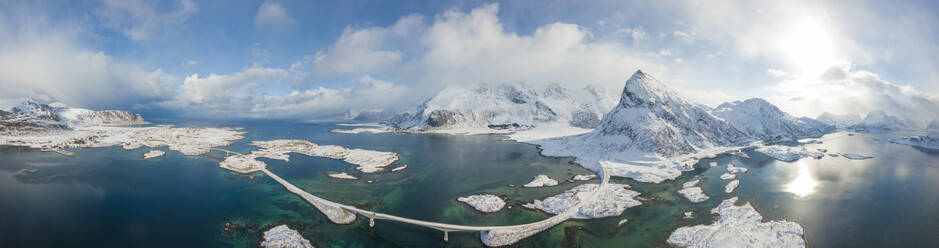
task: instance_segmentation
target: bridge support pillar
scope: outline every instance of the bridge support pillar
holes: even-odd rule
[[[372,229],[375,225],[374,218],[369,218],[369,225]]]
[[[448,242],[448,233],[446,230],[444,233],[444,242]]]

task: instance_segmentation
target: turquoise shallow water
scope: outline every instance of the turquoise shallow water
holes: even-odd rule
[[[215,247],[256,247],[264,229],[285,222],[321,247],[479,247],[478,233],[454,233],[445,244],[440,232],[411,225],[379,221],[370,229],[365,219],[349,225],[333,225],[308,204],[262,174],[240,175],[216,167],[224,153],[214,152],[208,156],[187,157],[169,150],[166,156],[150,160],[141,159],[147,148],[129,151],[116,147],[75,150],[75,158],[18,147],[0,147],[0,247],[57,247],[68,246],[123,247],[129,244],[139,247],[186,246]],[[825,143],[811,146],[841,152],[874,155],[874,159],[858,160],[830,157],[819,160],[809,158],[792,163],[780,162],[750,151],[751,158],[725,156],[701,162],[698,169],[674,181],[658,184],[645,184],[622,178],[613,181],[630,184],[648,199],[642,206],[628,209],[621,218],[569,221],[518,244],[523,247],[662,247],[670,231],[680,226],[710,223],[715,218],[706,211],[731,195],[752,203],[768,220],[785,219],[803,223],[811,247],[939,247],[934,231],[939,230],[939,154],[879,141],[891,134],[849,136],[835,133],[823,139]],[[236,142],[230,149],[241,152],[251,151],[250,140],[303,139],[317,143],[398,152],[408,168],[400,172],[360,175],[374,183],[327,178],[326,173],[356,172],[350,165],[338,160],[292,155],[291,162],[266,160],[271,170],[301,188],[326,199],[411,218],[459,224],[491,225],[527,223],[549,217],[545,214],[521,208],[520,203],[562,192],[578,184],[564,183],[555,187],[530,189],[507,186],[524,184],[535,174],[546,174],[558,180],[589,172],[570,163],[570,159],[541,157],[534,146],[504,141],[498,136],[473,136],[362,134],[358,135],[329,133],[336,125],[278,121],[235,121],[227,122],[177,122],[181,126],[239,126],[250,131],[246,139]],[[508,197],[512,209],[484,215],[454,200],[457,196],[489,192]],[[675,193],[683,181],[703,178],[702,187],[712,199],[700,204],[690,204]],[[722,194],[725,181],[718,178],[727,163],[750,168],[750,173],[740,175],[741,185],[733,195]],[[696,211],[694,219],[682,219],[683,211]],[[622,228],[616,225],[623,217],[630,219]],[[225,231],[225,223],[235,224],[239,227]],[[709,162],[717,162],[720,166],[710,169]]]

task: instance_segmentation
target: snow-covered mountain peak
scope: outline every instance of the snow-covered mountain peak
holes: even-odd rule
[[[624,107],[637,107],[641,106],[648,107],[652,107],[664,103],[676,103],[687,104],[690,102],[672,89],[652,76],[638,69],[626,82],[620,103]]]
[[[830,132],[834,130],[834,126],[828,125],[818,121],[808,118],[796,118],[784,112],[774,105],[763,99],[759,98],[753,98],[743,101],[727,102],[720,105],[712,111],[713,114],[725,120],[737,129],[744,132],[750,136],[765,141],[794,141],[801,138],[818,137]]]
[[[0,107],[8,108],[10,112],[4,112],[0,118],[0,131],[38,131],[73,128],[83,126],[108,125],[134,125],[147,123],[140,115],[126,111],[111,110],[97,111],[79,108],[72,108],[65,104],[57,102],[49,104],[44,104],[32,98],[24,98],[3,102]]]

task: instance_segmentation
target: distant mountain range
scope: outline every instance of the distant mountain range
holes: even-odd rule
[[[886,132],[891,131],[915,129],[917,125],[914,121],[901,119],[887,114],[882,111],[873,111],[867,114],[862,120],[858,114],[849,114],[839,115],[826,112],[817,117],[818,120],[827,124],[835,126],[840,129],[864,132]]]
[[[593,128],[600,124],[601,117],[615,105],[614,95],[610,94],[603,88],[590,86],[577,90],[568,89],[556,84],[537,88],[519,82],[518,84],[482,84],[474,88],[469,88],[452,86],[442,90],[419,106],[415,112],[399,114],[385,123],[398,129],[421,130],[459,129],[470,130],[521,130],[535,127],[556,126],[567,126],[585,128]]]
[[[147,124],[144,118],[138,114],[126,111],[112,110],[95,111],[81,108],[73,108],[61,103],[43,104],[31,98],[26,98],[8,102],[5,109],[0,110],[0,132],[37,132],[53,130],[64,130],[87,126],[117,126]]]
[[[627,81],[617,103],[614,96],[597,87],[589,87],[579,90],[567,89],[556,84],[542,88],[529,87],[523,84],[482,85],[473,89],[447,88],[425,102],[413,112],[398,115],[385,123],[398,129],[422,131],[435,130],[470,129],[480,133],[490,130],[495,131],[574,127],[594,130],[586,134],[570,137],[567,143],[595,146],[610,153],[621,153],[631,150],[637,152],[650,152],[664,156],[690,154],[702,149],[743,144],[754,141],[775,142],[822,136],[835,130],[834,126],[806,117],[798,118],[791,116],[763,99],[756,98],[722,104],[713,109],[690,101],[652,76],[638,70]]]

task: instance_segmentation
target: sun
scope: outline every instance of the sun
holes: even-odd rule
[[[778,45],[783,55],[793,68],[805,73],[818,73],[825,70],[831,64],[834,59],[833,42],[831,34],[826,24],[817,18],[809,17],[802,17],[794,20],[786,29],[782,31],[778,40]]]

